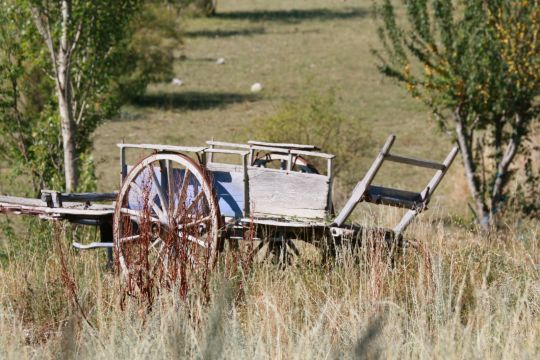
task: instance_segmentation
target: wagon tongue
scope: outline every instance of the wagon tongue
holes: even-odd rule
[[[425,209],[433,193],[451,165],[458,152],[458,148],[454,147],[449,153],[443,163],[439,163],[432,161],[418,159],[391,154],[390,151],[395,139],[395,135],[390,135],[381,150],[379,154],[362,180],[356,186],[351,196],[341,211],[331,225],[341,227],[351,214],[357,204],[363,201],[367,202],[404,208],[408,210],[393,231],[398,236],[402,233],[412,221],[416,215]],[[419,193],[372,185],[372,182],[376,176],[384,161],[388,161],[400,163],[408,165],[436,170],[435,174],[424,189]]]

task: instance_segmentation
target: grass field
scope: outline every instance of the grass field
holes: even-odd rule
[[[185,302],[178,299],[178,288],[157,295],[152,311],[136,299],[128,299],[121,308],[121,280],[106,268],[103,251],[79,253],[67,249],[71,240],[95,240],[95,229],[79,228],[73,232],[61,227],[27,222],[28,230],[16,226],[14,235],[8,227],[0,237],[0,359],[48,358],[139,359],[195,358],[200,359],[285,359],[340,358],[451,359],[532,359],[540,357],[540,225],[538,221],[509,216],[499,231],[485,235],[472,226],[466,205],[467,191],[458,160],[443,182],[430,209],[413,224],[407,234],[423,244],[422,251],[407,250],[391,269],[384,254],[364,248],[355,257],[347,256],[338,264],[325,265],[305,259],[297,266],[285,268],[270,264],[215,269],[211,276],[210,302],[198,293],[192,293]],[[186,45],[178,51],[175,72],[184,85],[153,84],[138,102],[124,107],[120,117],[104,122],[96,132],[94,156],[99,177],[98,190],[118,190],[118,142],[160,143],[180,145],[198,145],[209,139],[244,141],[251,138],[263,120],[275,114],[285,101],[294,101],[309,92],[334,92],[341,112],[371,129],[368,156],[347,159],[360,180],[389,133],[397,134],[396,152],[440,161],[452,145],[447,137],[437,130],[426,109],[377,72],[370,48],[377,45],[375,25],[371,16],[372,0],[344,1],[300,0],[220,0],[216,17],[182,19]],[[380,175],[383,184],[415,189],[423,187],[426,174],[413,172],[409,167],[387,167]],[[376,212],[364,207],[358,210],[354,220],[376,224],[392,223],[398,219],[399,211]],[[252,95],[249,88],[255,82],[263,83],[263,91]],[[223,66],[215,63],[219,57],[226,58]]]

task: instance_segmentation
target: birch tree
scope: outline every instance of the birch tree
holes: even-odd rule
[[[463,1],[441,0],[414,0],[402,1],[407,13],[402,20],[397,14],[391,0],[387,0],[376,10],[381,25],[378,30],[381,47],[373,51],[379,62],[378,67],[381,72],[403,84],[410,94],[424,103],[431,109],[441,128],[448,132],[459,144],[468,185],[474,204],[473,208],[477,218],[483,227],[487,228],[496,222],[497,215],[508,199],[508,185],[514,173],[513,165],[517,155],[524,152],[524,144],[539,113],[537,98],[540,93],[540,2],[536,0],[477,0]]]
[[[65,185],[68,192],[74,191],[78,185],[77,126],[84,119],[87,104],[84,95],[79,93],[86,91],[79,85],[92,83],[92,79],[81,79],[91,74],[78,71],[74,73],[72,69],[81,63],[96,62],[96,67],[105,71],[104,67],[98,65],[107,62],[108,53],[124,38],[125,30],[133,13],[138,9],[139,2],[132,0],[104,1],[78,1],[74,0],[52,1],[43,0],[39,1],[31,1],[29,5],[34,23],[45,44],[50,57],[51,75],[54,80],[60,120],[64,162]],[[82,54],[78,57],[74,56],[78,52]],[[98,75],[91,70],[92,75]]]

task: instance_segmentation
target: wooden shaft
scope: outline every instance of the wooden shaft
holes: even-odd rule
[[[332,225],[341,226],[348,218],[356,206],[362,199],[367,188],[371,183],[376,175],[395,140],[395,135],[390,135],[387,139],[379,154],[364,177],[356,186],[351,196],[344,207],[334,221]]]

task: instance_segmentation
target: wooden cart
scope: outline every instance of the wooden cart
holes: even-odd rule
[[[335,215],[332,193],[334,155],[321,152],[314,146],[250,141],[246,144],[208,141],[206,146],[194,147],[141,144],[120,144],[120,191],[109,194],[64,194],[52,191],[42,191],[42,199],[32,199],[0,196],[0,212],[7,212],[36,215],[46,219],[61,219],[80,224],[101,226],[102,243],[74,244],[79,249],[104,247],[113,249],[122,272],[129,273],[136,262],[129,260],[142,254],[161,266],[170,266],[171,257],[195,267],[214,264],[218,253],[229,248],[239,248],[248,241],[255,256],[272,257],[281,263],[301,254],[295,240],[302,239],[319,246],[339,243],[346,238],[359,238],[362,227],[345,223],[356,206],[361,201],[406,208],[407,212],[393,229],[381,229],[385,241],[401,242],[402,234],[417,214],[425,210],[428,202],[459,151],[455,146],[442,163],[401,156],[389,153],[396,137],[391,134],[362,180],[357,184],[345,206]],[[378,186],[371,184],[385,160],[434,170],[434,176],[420,193]],[[128,152],[148,152],[147,156],[131,164],[128,160]],[[313,159],[318,163],[326,163],[326,169],[318,169],[312,165]],[[98,202],[113,200],[114,204],[104,205]]]

